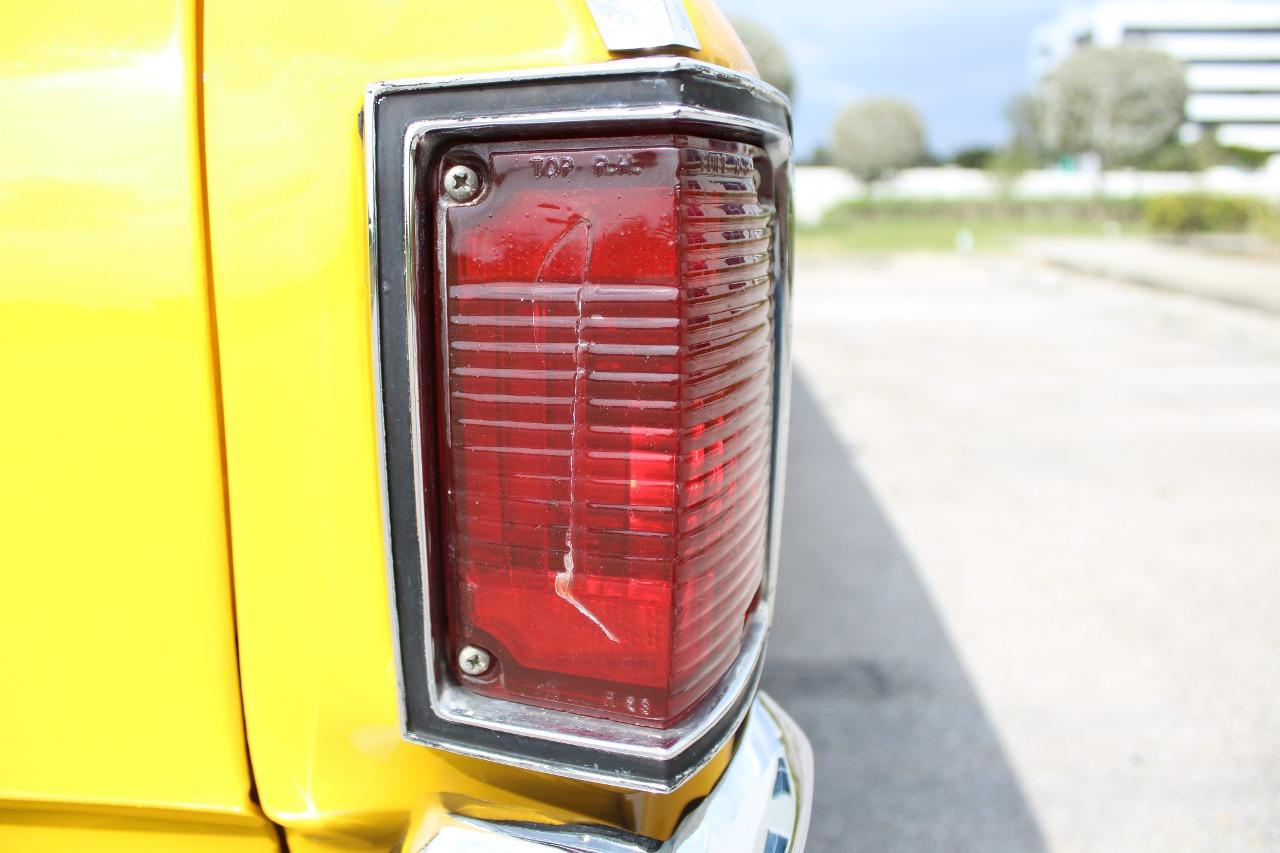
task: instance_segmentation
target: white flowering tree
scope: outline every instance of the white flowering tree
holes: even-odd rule
[[[789,97],[793,97],[795,86],[795,73],[788,55],[782,44],[770,31],[760,24],[752,20],[738,16],[731,16],[730,20],[755,64],[762,79],[779,89]]]
[[[1157,51],[1131,47],[1107,48],[1085,47],[1073,53],[1039,83],[1033,102],[1042,145],[1048,150],[1066,153],[1092,153],[1098,156],[1104,169],[1135,161],[1166,143],[1182,121],[1188,92],[1183,67],[1177,59]]]
[[[923,122],[918,112],[908,104],[892,98],[871,98],[851,103],[840,112],[833,125],[831,154],[834,162],[869,184],[920,161],[925,151],[925,134]]]

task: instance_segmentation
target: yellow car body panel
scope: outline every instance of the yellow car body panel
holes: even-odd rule
[[[387,588],[378,467],[363,150],[357,122],[367,84],[389,79],[590,63],[615,59],[605,48],[584,0],[505,0],[478,5],[436,2],[310,3],[305,12],[252,0],[225,0],[205,7],[205,79],[210,228],[224,395],[235,579],[248,736],[262,806],[271,819],[288,828],[291,848],[337,836],[383,849],[404,833],[409,816],[426,796],[494,787],[519,803],[569,811],[574,817],[667,831],[700,784],[693,783],[670,797],[640,797],[464,759],[406,743],[401,736]],[[693,2],[688,8],[705,47],[698,58],[753,71],[740,43],[713,4]]]
[[[84,848],[86,822],[113,825],[119,832],[101,834],[102,844],[146,850],[155,825],[207,824],[245,848],[274,849],[274,834],[252,801],[239,692],[204,233],[197,111],[195,9],[184,0],[131,0],[108,4],[53,2],[9,4],[0,16],[0,340],[0,740],[0,850]]]
[[[209,853],[278,853],[280,846],[275,831],[261,815],[240,819],[229,819],[206,812],[186,811],[153,811],[130,806],[95,808],[82,804],[65,804],[58,808],[5,808],[0,813],[0,850],[22,853]]]
[[[274,822],[285,828],[291,850],[389,849],[431,825],[433,811],[462,801],[493,814],[604,822],[664,837],[690,802],[712,788],[728,751],[671,796],[635,794],[447,755],[401,739],[386,579],[376,439],[363,155],[357,121],[365,87],[378,80],[600,62],[612,59],[583,0],[502,0],[480,5],[419,0],[274,4],[247,0],[30,3],[6,11],[0,31],[0,112],[10,117],[0,141],[0,393],[8,415],[0,421],[0,615],[5,700],[0,706],[0,849],[277,849]],[[678,53],[753,73],[737,37],[710,0],[687,0],[703,49]]]

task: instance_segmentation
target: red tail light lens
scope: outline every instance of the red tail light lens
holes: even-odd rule
[[[444,259],[437,364],[440,399],[449,654],[455,662],[468,646],[489,653],[454,669],[458,681],[480,694],[651,726],[668,727],[697,704],[727,671],[741,648],[744,626],[762,583],[770,486],[774,345],[770,244],[772,209],[756,196],[758,149],[741,143],[668,135],[626,139],[474,144],[453,149],[435,168]],[[458,164],[478,173],[483,191],[474,200],[454,201],[445,190],[445,171]]]

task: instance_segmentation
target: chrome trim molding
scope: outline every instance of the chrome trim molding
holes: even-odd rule
[[[789,377],[790,211],[790,121],[785,97],[757,80],[694,60],[668,58],[628,60],[546,71],[379,83],[368,90],[364,110],[376,392],[384,519],[402,727],[406,740],[543,772],[642,790],[670,791],[702,767],[737,730],[755,695],[768,630],[776,576]],[[696,711],[672,729],[654,729],[480,696],[457,684],[435,647],[441,645],[439,603],[433,597],[441,562],[425,481],[435,460],[423,458],[424,440],[435,426],[422,423],[423,406],[432,406],[433,391],[420,388],[418,321],[435,309],[418,303],[419,293],[431,293],[431,282],[417,282],[416,270],[434,268],[443,253],[433,245],[434,259],[419,259],[419,235],[429,233],[414,202],[424,168],[442,146],[465,140],[648,132],[661,128],[698,130],[753,141],[768,152],[770,193],[778,211],[774,245],[776,388],[773,468],[768,555],[762,601],[749,620],[742,650],[728,673]]]
[[[365,115],[371,117],[373,105],[381,96],[398,92],[455,87],[480,87],[509,82],[538,81],[554,81],[570,82],[577,78],[644,74],[649,73],[663,74],[684,71],[695,71],[704,78],[715,79],[749,91],[753,95],[779,106],[790,112],[790,101],[783,92],[760,78],[744,74],[725,67],[687,58],[666,56],[623,59],[600,63],[529,69],[512,69],[507,71],[406,78],[375,83],[366,88]]]
[[[499,853],[535,853],[550,850],[572,853],[800,853],[804,850],[811,813],[813,782],[813,760],[811,746],[797,725],[766,695],[760,694],[754,703],[734,755],[712,792],[680,822],[671,838],[664,842],[604,826],[484,820],[455,814],[444,815],[439,832],[419,850],[423,853],[467,853],[484,850]]]
[[[684,47],[698,50],[701,46],[688,14],[679,0],[585,0],[608,50],[613,52],[671,47]]]

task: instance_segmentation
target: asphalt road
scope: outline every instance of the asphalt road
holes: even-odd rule
[[[794,387],[780,598],[763,684],[808,731],[816,752],[817,787],[810,853],[857,851],[1183,851],[1280,850],[1280,317],[1050,269],[1030,260],[994,255],[805,261],[797,273]]]

